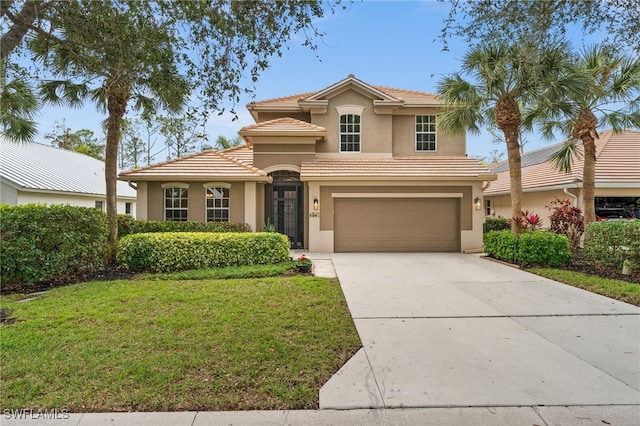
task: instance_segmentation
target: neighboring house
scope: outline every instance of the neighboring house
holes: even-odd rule
[[[59,204],[96,208],[106,211],[106,191],[104,162],[83,154],[37,143],[25,143],[0,140],[0,204],[19,205],[32,203]],[[118,213],[135,215],[136,191],[124,182],[118,182],[117,190],[118,198]]]
[[[138,219],[245,222],[258,232],[268,223],[289,237],[294,248],[305,248],[314,252],[389,251],[448,251],[457,252],[482,248],[483,215],[481,208],[482,186],[496,177],[477,160],[466,157],[466,137],[445,135],[438,130],[437,116],[443,107],[433,94],[373,86],[351,76],[317,92],[251,103],[247,107],[257,123],[241,129],[239,133],[248,144],[222,151],[208,151],[122,173],[118,177],[138,186]]]
[[[609,130],[601,133],[596,143],[597,149],[595,196],[596,216],[601,219],[628,217],[640,210],[640,131],[626,131],[616,134]],[[567,174],[559,171],[548,158],[563,147],[562,143],[522,154],[522,179],[523,193],[522,208],[538,214],[545,220],[544,226],[549,227],[548,217],[550,213],[547,207],[557,198],[569,198],[574,206],[581,207],[583,162],[581,158],[573,163],[571,173]],[[501,162],[490,168],[498,177],[497,181],[491,183],[485,194],[485,216],[510,217],[511,213],[510,184],[508,162]]]

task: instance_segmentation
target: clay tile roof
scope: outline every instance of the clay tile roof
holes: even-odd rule
[[[604,184],[636,184],[640,190],[640,131],[626,131],[616,134],[609,130],[602,133],[596,143],[596,186]],[[582,179],[583,160],[579,159],[573,163],[571,174],[566,174],[556,169],[549,159],[551,155],[559,150],[563,144],[561,143],[522,155],[522,186],[524,191],[540,188],[551,187],[581,183]],[[510,183],[508,162],[504,161],[490,168],[499,178],[485,191],[485,195],[491,195],[510,192]]]
[[[437,104],[441,103],[437,95],[429,93],[409,90],[401,89],[379,86],[372,86],[377,89],[399,100],[403,100],[406,104]]]
[[[250,149],[246,147],[238,147],[223,151],[208,150],[141,168],[119,173],[119,179],[133,181],[183,179],[193,180],[198,179],[218,179],[252,181],[269,181],[270,179],[265,172],[248,163],[249,157]]]
[[[270,99],[261,101],[257,101],[249,103],[245,106],[249,109],[253,107],[268,107],[287,108],[291,108],[298,109],[298,101],[301,99],[305,99],[312,96],[318,92],[307,92],[309,93],[298,94],[289,96]]]
[[[373,88],[399,101],[401,100],[409,104],[424,104],[431,105],[440,103],[437,95],[429,93],[416,91],[379,86],[372,85]],[[254,108],[282,109],[287,110],[297,110],[299,107],[299,101],[314,97],[319,91],[305,93],[249,103],[246,107],[250,110]]]
[[[320,160],[313,162],[301,163],[301,180],[364,179],[370,179],[399,180],[403,179],[444,180],[468,179],[487,180],[492,180],[496,177],[482,164],[478,160],[467,157],[434,157],[417,158],[411,157],[398,157],[391,159],[365,159],[343,160]]]
[[[288,134],[296,133],[298,134],[323,135],[327,132],[325,128],[303,121],[288,117],[283,117],[243,127],[238,133],[243,136],[252,135],[279,134],[285,132]]]

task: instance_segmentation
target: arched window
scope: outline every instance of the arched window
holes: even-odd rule
[[[205,189],[206,202],[205,207],[205,218],[207,222],[229,222],[230,214],[230,185],[222,184],[216,184],[216,186],[207,186]]]
[[[188,191],[189,185],[180,183],[173,182],[162,185],[164,192],[164,219],[167,221],[188,221]]]
[[[364,110],[364,107],[357,105],[344,105],[336,108],[339,116],[339,152],[361,152],[361,117]]]

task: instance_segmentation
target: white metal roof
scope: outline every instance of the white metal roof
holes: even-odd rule
[[[102,195],[106,195],[105,172],[104,162],[83,154],[33,142],[29,143],[13,142],[0,137],[0,177],[5,181],[23,190]],[[136,191],[124,182],[118,182],[117,191],[118,197],[136,197]]]

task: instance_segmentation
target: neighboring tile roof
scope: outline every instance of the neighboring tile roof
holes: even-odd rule
[[[435,157],[399,157],[388,159],[321,160],[301,164],[301,180],[344,179],[383,179],[454,180],[458,179],[473,180],[492,180],[496,177],[482,164],[478,160],[467,157]]]
[[[616,134],[609,130],[600,134],[600,138],[596,142],[596,184],[636,184],[640,190],[640,131],[626,131]],[[548,160],[551,155],[562,147],[563,143],[522,154],[522,186],[525,191],[572,184],[580,184],[582,180],[583,159],[578,159],[572,166],[572,171],[569,175],[559,171]],[[492,183],[484,195],[491,195],[510,192],[510,181],[507,161],[495,165],[490,169],[498,175],[498,180]]]
[[[308,134],[309,136],[326,135],[327,131],[325,128],[306,122],[289,117],[283,117],[243,127],[239,132],[240,136],[271,135],[279,135],[285,133],[289,135],[303,135]]]
[[[38,143],[30,143],[12,142],[5,139],[0,139],[0,176],[19,188],[25,190],[36,191],[50,191],[68,193],[106,195],[105,175],[104,162],[83,154]],[[118,182],[117,193],[119,197],[136,198],[136,191],[123,182]]]
[[[207,180],[218,179],[245,181],[261,181],[268,182],[270,179],[265,172],[253,166],[248,162],[253,151],[246,146],[233,148],[224,151],[208,150],[145,167],[120,173],[119,179],[136,181],[155,180],[186,179],[190,180],[199,179]]]

